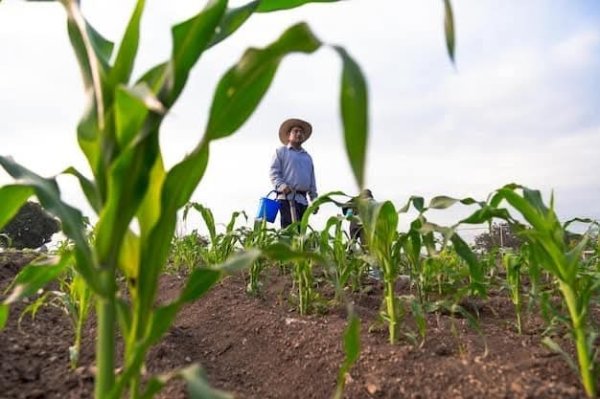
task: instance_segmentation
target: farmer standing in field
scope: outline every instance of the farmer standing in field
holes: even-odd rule
[[[281,125],[279,131],[279,138],[283,145],[276,150],[270,169],[270,179],[277,192],[277,200],[280,205],[280,215],[281,227],[285,228],[293,222],[300,221],[308,206],[307,195],[312,201],[318,196],[317,192],[313,162],[311,157],[301,145],[312,135],[312,126],[306,121],[294,118],[284,121]]]

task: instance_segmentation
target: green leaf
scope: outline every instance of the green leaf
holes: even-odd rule
[[[289,28],[276,42],[263,49],[250,49],[242,56],[241,60],[222,77],[216,89],[210,111],[209,119],[205,135],[207,141],[230,136],[247,120],[257,107],[270,85],[277,69],[283,57],[293,52],[312,53],[320,47],[320,43],[312,33],[306,24],[302,23]]]
[[[8,185],[0,188],[0,204],[2,204],[0,208],[0,230],[9,222],[14,218],[21,207],[34,192],[30,187],[21,185]]]
[[[552,351],[562,356],[567,363],[575,373],[575,374],[579,374],[579,371],[577,365],[574,360],[572,356],[571,356],[565,351],[564,351],[560,345],[549,337],[542,338],[542,343],[548,347]]]
[[[190,399],[233,399],[233,396],[225,392],[212,388],[207,381],[206,375],[198,365],[193,365],[183,370],[179,374],[187,383],[188,392]]]
[[[66,254],[61,257],[54,256],[34,261],[22,269],[11,283],[12,291],[8,297],[3,302],[4,305],[9,305],[23,298],[31,295],[35,293],[41,288],[61,274],[63,271],[72,260],[70,254]]]
[[[351,309],[349,316],[349,320],[344,332],[343,339],[345,358],[339,371],[338,375],[336,391],[334,395],[334,399],[341,399],[343,396],[343,392],[345,384],[346,375],[354,363],[358,360],[360,353],[360,320],[355,313]]]
[[[300,222],[300,233],[305,234],[309,226],[309,219],[320,206],[326,203],[332,203],[340,207],[344,205],[344,203],[335,200],[331,197],[339,195],[348,197],[341,191],[333,191],[322,195],[315,199],[306,210]]]
[[[472,214],[466,218],[461,220],[458,224],[481,224],[490,221],[494,218],[499,218],[510,222],[513,220],[509,213],[507,209],[501,208],[495,208],[487,205],[482,208],[476,211]]]
[[[139,44],[140,22],[145,4],[145,0],[138,0],[128,24],[115,61],[114,66],[111,72],[111,81],[113,84],[120,83],[128,83],[133,69]]]
[[[317,253],[296,251],[291,248],[287,245],[281,242],[278,242],[270,245],[263,249],[263,254],[270,259],[283,262],[291,261],[312,260],[318,263],[326,263],[325,259]]]
[[[138,136],[150,110],[155,112],[164,113],[164,108],[154,95],[146,84],[143,83],[132,88],[121,86],[117,88],[115,98],[115,131],[118,144],[122,147],[126,147],[134,138],[141,139]]]
[[[221,271],[202,268],[196,268],[190,276],[178,300],[179,303],[184,303],[194,301],[207,292],[221,277]]]
[[[455,63],[455,44],[456,46],[454,19],[453,15],[452,6],[450,0],[444,0],[445,12],[444,24],[445,30],[446,43],[448,54],[452,62]]]
[[[465,241],[457,234],[453,234],[451,238],[450,238],[456,252],[467,264],[469,268],[469,273],[471,281],[471,286],[473,290],[483,297],[486,295],[486,290],[484,282],[484,271],[482,266],[476,256]]]
[[[156,289],[157,276],[166,260],[171,243],[163,237],[172,237],[176,224],[176,211],[185,205],[205,172],[208,160],[208,145],[194,151],[178,164],[173,167],[168,173],[163,184],[159,203],[160,209],[158,220],[153,224],[147,239],[142,240],[141,264],[145,265],[140,270],[140,281],[139,286],[141,300],[143,304],[141,308],[145,308],[152,302]]]
[[[412,205],[413,203],[414,208],[421,213],[425,210],[424,205],[424,199],[423,197],[415,196],[411,196],[405,206],[398,210],[398,213],[405,213],[409,211],[411,203]]]
[[[9,313],[9,306],[4,304],[0,304],[0,331],[4,328],[8,319]]]
[[[84,82],[86,89],[91,92],[94,99],[92,108],[96,115],[96,121],[100,130],[104,129],[105,123],[105,107],[103,95],[103,77],[109,69],[109,61],[113,46],[111,42],[103,38],[84,18],[79,7],[79,2],[65,0],[61,0],[68,14],[68,31],[72,46],[78,59]]]
[[[102,205],[101,199],[96,186],[93,181],[88,179],[74,167],[69,167],[61,173],[64,174],[71,174],[77,178],[84,193],[89,203],[97,214],[101,211]]]
[[[464,205],[470,205],[474,204],[479,203],[472,198],[458,199],[446,196],[437,196],[432,198],[428,206],[428,209],[446,209],[452,206],[458,202]],[[484,203],[480,203],[482,205]]]
[[[80,211],[63,202],[60,196],[60,191],[55,179],[46,179],[37,175],[13,161],[12,159],[0,156],[0,163],[9,174],[24,186],[34,190],[35,194],[44,208],[61,219],[64,234],[75,242],[75,254],[77,261],[78,270],[84,277],[89,285],[97,292],[102,292],[98,284],[94,269],[94,263],[85,232],[85,225],[84,218]]]
[[[249,268],[258,258],[261,254],[261,251],[257,249],[248,249],[242,253],[235,255],[231,257],[224,263],[213,268],[213,269],[221,271],[230,274]]]
[[[211,244],[215,245],[217,240],[216,227],[212,211],[208,208],[198,203],[188,203],[184,211],[183,220],[186,220],[187,214],[189,207],[193,208],[200,213],[204,221],[209,232],[209,237]]]
[[[246,21],[258,7],[260,0],[256,0],[238,8],[228,9],[216,30],[216,33],[207,47],[211,47],[219,43],[224,40],[236,31],[239,27],[243,25]]]
[[[335,47],[343,62],[343,69],[341,87],[341,110],[346,150],[358,186],[362,188],[364,184],[364,171],[367,148],[368,130],[368,94],[367,83],[359,66],[342,47]]]
[[[182,378],[187,382],[188,388],[188,392],[190,399],[233,399],[233,396],[225,392],[212,388],[207,381],[206,375],[198,364],[194,364],[182,369],[172,372],[159,375],[151,378],[146,385],[146,389],[141,397],[143,399],[151,399],[157,393],[173,378]]]
[[[169,70],[170,64],[169,62],[165,62],[155,66],[149,70],[138,80],[137,84],[144,82],[151,88],[152,92],[156,94],[160,98],[158,99],[164,100],[163,95],[160,91],[164,86],[167,78],[167,73]]]
[[[96,227],[96,247],[99,263],[110,267],[114,266],[114,261],[119,252],[123,239],[133,218],[136,214],[147,193],[151,173],[159,155],[158,130],[158,123],[148,121],[138,135],[132,144],[125,149],[112,163],[108,178],[109,190],[109,195]]]
[[[158,220],[161,212],[161,198],[163,186],[166,176],[166,171],[165,171],[161,155],[159,153],[150,172],[148,187],[145,197],[138,211],[137,216],[140,227],[141,238],[144,242]]]
[[[303,5],[309,3],[328,3],[340,1],[341,0],[261,0],[257,12],[269,12],[282,10],[295,8]]]
[[[188,78],[189,72],[207,47],[215,32],[225,12],[227,4],[227,0],[210,0],[205,7],[200,13],[184,22],[174,26],[172,30],[173,44],[172,59],[174,78],[171,96],[168,105],[172,104],[181,92]]]

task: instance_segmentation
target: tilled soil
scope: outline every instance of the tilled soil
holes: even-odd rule
[[[521,336],[515,332],[513,307],[507,297],[493,294],[485,301],[473,301],[464,305],[480,312],[480,332],[470,326],[466,319],[448,314],[436,313],[427,315],[427,335],[423,344],[405,336],[395,346],[387,342],[387,329],[377,321],[382,289],[377,281],[371,281],[363,292],[352,296],[354,307],[361,319],[361,356],[346,378],[345,398],[585,398],[577,377],[563,358],[550,352],[541,344],[543,325],[537,317],[525,317],[525,331]],[[342,336],[346,323],[345,306],[329,307],[325,314],[302,317],[297,314],[290,298],[291,286],[289,277],[274,269],[263,276],[263,293],[259,298],[246,295],[243,275],[228,277],[198,301],[185,307],[161,343],[151,350],[147,362],[147,373],[165,372],[197,362],[204,368],[212,385],[232,393],[238,398],[330,398],[334,391],[339,367],[343,360]],[[19,314],[26,302],[12,306],[7,328],[0,333],[0,398],[86,398],[92,396],[94,373],[93,359],[95,324],[93,319],[87,324],[79,369],[69,369],[68,348],[72,343],[72,329],[67,317],[61,310],[51,307],[42,308],[33,320],[28,315],[17,325]],[[26,255],[0,253],[0,290],[4,290],[19,268],[29,260]],[[176,298],[184,280],[179,276],[165,275],[161,277],[160,302]],[[165,387],[160,396],[164,398],[186,398],[185,385],[175,380]],[[402,321],[404,332],[417,331],[413,321],[408,318]]]

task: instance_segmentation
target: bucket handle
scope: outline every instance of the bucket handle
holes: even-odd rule
[[[273,193],[275,193],[276,198],[278,194],[279,193],[275,190],[270,191],[265,197],[266,198],[267,198]]]

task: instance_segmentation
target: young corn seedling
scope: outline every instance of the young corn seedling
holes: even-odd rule
[[[503,264],[506,270],[506,282],[508,286],[510,297],[515,307],[517,330],[519,334],[522,334],[521,310],[522,305],[521,300],[521,279],[520,281],[522,260],[520,256],[510,252],[508,252],[503,255]]]
[[[397,257],[393,255],[393,245],[397,238],[398,215],[392,203],[388,201],[384,202],[364,201],[359,204],[360,208],[360,213],[363,217],[365,233],[368,249],[377,261],[383,273],[384,293],[385,309],[381,315],[388,324],[389,338],[390,343],[394,345],[397,341],[398,325],[398,307],[397,300],[394,289],[396,278],[398,274],[398,266]]]
[[[340,303],[344,295],[343,290],[347,285],[352,274],[357,272],[351,268],[356,264],[349,259],[348,248],[348,242],[345,238],[345,233],[343,229],[342,223],[344,219],[338,216],[334,216],[329,218],[324,229],[320,234],[320,252],[324,257],[328,257],[332,259],[335,266],[334,270],[326,270],[335,288],[335,301]],[[333,235],[329,232],[333,229]]]
[[[266,93],[283,58],[292,53],[311,54],[323,45],[303,22],[292,26],[270,45],[260,49],[249,49],[234,66],[227,70],[217,85],[202,139],[183,159],[168,170],[164,166],[159,140],[163,120],[182,93],[192,69],[204,52],[233,34],[254,12],[271,12],[296,7],[311,1],[253,1],[240,8],[228,8],[227,0],[209,0],[201,12],[172,28],[172,52],[168,60],[153,67],[133,82],[131,77],[138,48],[141,18],[146,4],[144,0],[137,1],[119,47],[113,55],[114,44],[102,36],[84,17],[77,0],[60,0],[66,11],[69,36],[82,73],[88,106],[77,128],[77,140],[93,174],[91,179],[71,167],[65,172],[77,177],[88,201],[98,218],[94,243],[89,245],[84,234],[84,218],[80,211],[63,202],[56,178],[43,178],[8,157],[0,157],[0,164],[17,182],[0,188],[0,226],[4,226],[30,196],[35,195],[46,209],[61,219],[64,232],[73,242],[77,269],[95,295],[97,324],[95,396],[102,399],[121,397],[127,390],[131,398],[150,397],[162,388],[169,378],[178,377],[195,381],[189,386],[207,388],[197,367],[151,378],[142,386],[141,373],[147,352],[168,330],[182,305],[200,297],[220,279],[223,273],[246,267],[257,259],[259,251],[251,250],[227,261],[222,267],[198,268],[192,272],[179,296],[169,304],[156,306],[155,302],[160,274],[166,263],[179,212],[190,199],[206,170],[211,141],[232,135],[252,114]],[[367,137],[367,94],[366,83],[358,66],[343,48],[334,46],[343,63],[341,105],[348,156],[358,185],[362,187]],[[43,265],[18,275],[14,292],[0,305],[0,327],[6,323],[9,305],[55,278],[69,264],[67,257],[48,259]],[[117,327],[124,341],[123,372],[116,376],[116,359]],[[116,287],[119,275],[125,275],[128,291],[122,294]]]
[[[273,231],[267,228],[267,223],[266,219],[263,219],[255,221],[253,230],[242,239],[242,244],[244,248],[256,248],[263,249],[275,242],[277,238]],[[269,264],[264,258],[257,259],[250,267],[248,275],[248,282],[246,290],[249,294],[256,295],[260,292],[260,275],[264,268]]]
[[[183,236],[174,236],[172,242],[166,267],[167,270],[178,272],[184,271],[188,274],[196,267],[203,262],[202,254],[209,243],[204,237],[199,234],[197,230],[193,230],[191,233]]]
[[[194,209],[200,213],[205,223],[209,233],[209,244],[205,247],[200,247],[200,254],[206,265],[214,265],[219,264],[226,260],[235,250],[235,246],[241,239],[234,228],[238,217],[243,216],[247,219],[245,212],[235,212],[233,213],[224,233],[218,234],[216,230],[216,226],[213,214],[211,210],[198,203],[190,202],[184,207],[183,220],[186,220],[190,209]]]

